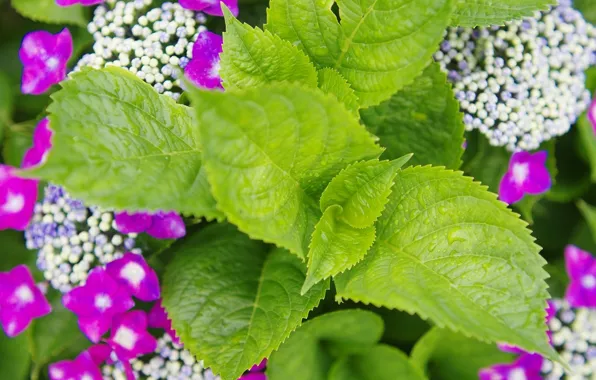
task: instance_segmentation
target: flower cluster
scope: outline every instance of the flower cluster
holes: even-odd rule
[[[552,183],[549,172],[546,167],[547,151],[540,151],[533,154],[524,151],[513,153],[510,160],[508,170],[500,182],[499,191],[499,198],[503,201],[509,204],[517,202],[522,199],[525,194],[537,195],[545,192],[549,190]]]
[[[517,360],[510,364],[499,364],[481,370],[479,374],[481,380],[508,379],[539,379],[556,380],[565,378],[590,379],[596,375],[596,259],[586,252],[574,246],[568,246],[565,251],[565,260],[567,272],[571,280],[564,299],[556,299],[549,302],[547,321],[551,345],[571,367],[569,374],[562,365],[544,358],[538,354],[527,353],[518,348],[507,345],[498,345],[502,350],[520,354]]]
[[[193,46],[198,34],[206,28],[202,24],[206,21],[205,14],[185,9],[178,3],[165,2],[159,7],[152,7],[153,0],[116,1],[110,0],[95,9],[94,17],[88,26],[88,30],[94,37],[93,53],[83,56],[76,66],[75,71],[87,66],[95,68],[102,68],[108,65],[112,65],[125,68],[153,86],[159,93],[167,95],[177,100],[182,92],[180,77],[182,72],[193,56]]]
[[[176,239],[185,236],[186,232],[185,224],[180,215],[175,212],[165,212],[159,211],[153,214],[144,212],[131,213],[126,212],[115,213],[115,228],[122,233],[133,234],[145,232],[150,235],[158,239]]]
[[[585,21],[580,13],[572,8],[567,0],[548,12],[538,13],[534,18],[506,23],[504,27],[476,28],[449,28],[446,37],[435,57],[454,85],[454,90],[464,116],[464,121],[468,130],[477,129],[487,137],[493,146],[505,146],[509,151],[537,149],[542,142],[565,133],[589,104],[590,96],[584,85],[585,80],[584,71],[595,62],[596,40],[596,28]]]
[[[79,200],[71,198],[63,188],[50,184],[45,188],[43,200],[35,204],[35,212],[31,221],[25,232],[26,244],[28,249],[38,249],[37,267],[44,273],[45,279],[50,282],[52,287],[64,293],[85,281],[91,269],[98,265],[103,265],[120,258],[126,251],[141,252],[135,248],[136,234],[121,234],[116,228],[113,214],[96,207],[87,207]]]

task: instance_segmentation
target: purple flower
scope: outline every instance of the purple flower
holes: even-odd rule
[[[565,298],[572,307],[596,307],[596,259],[591,254],[572,245],[568,245],[565,249],[565,262],[568,275],[570,279],[570,283],[566,291]]]
[[[66,76],[67,63],[72,54],[73,48],[73,41],[69,30],[65,28],[59,33],[54,35],[46,31],[36,31],[27,34],[24,38],[19,51],[20,60],[24,66],[22,77],[22,84],[21,89],[23,93],[38,95],[43,93],[48,90],[51,86],[63,80]]]
[[[165,309],[162,305],[161,299],[153,305],[153,306],[148,315],[148,326],[152,328],[160,328],[165,330],[175,344],[182,345],[175,331],[172,327],[172,322],[168,317],[167,313]]]
[[[539,354],[527,354],[527,353],[520,356],[517,360],[510,364],[497,364],[488,368],[484,368],[479,371],[479,380],[504,380],[515,379],[538,380],[542,379],[540,373],[542,365],[543,359]]]
[[[506,203],[511,204],[521,200],[525,194],[530,194],[534,195],[546,192],[551,186],[551,180],[550,175],[546,167],[547,151],[540,151],[533,154],[521,151],[513,154],[509,163],[509,169],[500,182],[499,191],[499,198]]]
[[[26,329],[33,319],[48,315],[51,311],[51,307],[42,292],[35,284],[29,269],[24,265],[18,265],[8,272],[0,272],[0,322],[6,334],[10,337],[16,336]]]
[[[29,168],[43,163],[45,160],[52,146],[51,142],[52,132],[49,126],[49,120],[45,118],[38,123],[35,129],[33,137],[33,146],[26,151],[21,166],[23,168]]]
[[[594,133],[596,134],[596,97],[595,97],[590,105],[587,110],[587,116],[589,121],[590,121],[593,128]]]
[[[263,371],[265,370],[267,363],[267,359],[263,359],[260,363],[251,367],[250,370],[240,377],[238,380],[267,380],[267,378],[264,372]]]
[[[49,375],[51,380],[102,380],[102,376],[97,364],[93,360],[89,352],[83,351],[74,361],[62,361],[49,365]]]
[[[112,347],[105,344],[98,344],[88,348],[85,352],[89,354],[96,365],[100,366],[105,363],[114,364],[114,360],[112,360],[112,355],[113,351]],[[127,380],[136,380],[132,366],[129,361],[118,361],[121,363],[127,378]]]
[[[99,4],[104,2],[104,0],[56,0],[56,4],[63,7],[72,6],[70,5],[80,4],[84,6],[89,6]]]
[[[107,341],[113,349],[119,359],[123,361],[129,360],[145,354],[153,352],[157,346],[157,340],[150,334],[146,331],[147,327],[147,317],[144,311],[136,310],[115,317],[112,325],[110,338]]]
[[[128,252],[122,258],[112,261],[106,265],[106,272],[121,285],[127,289],[130,294],[143,301],[153,301],[159,299],[160,295],[160,289],[157,275],[153,269],[149,267],[142,255],[132,253]]]
[[[197,11],[201,11],[207,14],[214,16],[223,16],[221,5],[219,0],[179,0],[179,4],[184,8],[191,10]],[[220,0],[231,12],[234,16],[238,15],[238,0]]]
[[[34,179],[25,179],[17,176],[13,167],[4,165],[0,165],[0,230],[7,229],[25,230],[33,214],[38,192],[38,181]]]
[[[193,47],[193,57],[184,70],[186,77],[196,85],[208,89],[222,88],[219,72],[220,68],[220,58],[219,56],[222,51],[223,40],[221,36],[207,31],[203,31],[198,35]]]
[[[102,268],[98,267],[91,271],[84,286],[80,286],[72,290],[63,297],[62,301],[65,307],[75,313],[79,317],[78,322],[79,326],[83,332],[92,342],[97,343],[101,338],[109,329],[115,315],[122,313],[130,309],[134,306],[134,302],[131,297],[126,288],[121,286]]]
[[[117,230],[124,234],[145,232],[158,239],[175,239],[183,237],[186,233],[184,222],[180,216],[174,212],[165,212],[159,211],[154,214],[141,212],[137,213],[130,213],[125,211],[115,215],[115,221]]]

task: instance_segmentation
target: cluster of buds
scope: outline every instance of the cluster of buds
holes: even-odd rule
[[[193,46],[199,33],[207,29],[203,25],[207,18],[203,13],[185,9],[177,3],[166,2],[158,7],[152,7],[153,0],[145,0],[123,1],[109,0],[95,9],[94,17],[88,26],[88,30],[94,37],[93,53],[83,56],[74,70],[87,66],[99,69],[109,65],[125,68],[155,88],[159,93],[167,95],[177,100],[182,92],[181,81],[183,70],[193,57]]]
[[[117,231],[112,212],[103,211],[96,207],[89,208],[80,201],[72,198],[60,187],[50,184],[45,189],[45,195],[43,200],[35,205],[35,212],[31,222],[25,232],[26,244],[28,249],[38,249],[37,267],[44,273],[45,279],[50,283],[52,287],[64,293],[79,285],[84,283],[91,269],[99,265],[104,265],[122,257],[125,252],[130,251],[140,253],[135,247],[136,234],[123,234]]]
[[[572,8],[569,1],[562,0],[559,5],[548,12],[537,12],[534,18],[506,23],[503,27],[475,28],[451,28],[447,30],[445,39],[434,57],[453,83],[456,97],[464,114],[464,121],[468,130],[476,129],[485,135],[493,146],[504,146],[511,151],[537,149],[542,142],[566,133],[589,104],[590,95],[586,88],[584,71],[596,61],[596,28],[585,21],[580,13]]]

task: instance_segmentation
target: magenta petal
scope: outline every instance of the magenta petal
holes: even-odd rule
[[[514,379],[541,380],[540,370],[542,365],[543,360],[541,356],[536,354],[524,354],[511,364],[498,364],[488,368],[484,368],[479,371],[479,376],[480,380],[493,380],[498,379],[503,380]]]
[[[130,213],[125,211],[125,212],[116,213],[115,216],[116,229],[122,233],[128,234],[129,233],[139,233],[144,232],[151,226],[152,220],[152,216],[148,213],[141,212],[135,213]]]
[[[104,2],[104,0],[56,0],[56,4],[63,7],[69,6],[77,4],[80,4],[84,6],[89,6],[99,4]]]
[[[157,346],[157,340],[146,331],[147,325],[147,319],[146,315],[143,311],[135,310],[115,317],[112,324],[111,335],[107,342],[114,350],[118,358],[124,362],[137,357],[154,351]]]
[[[156,273],[149,266],[141,254],[127,253],[121,258],[113,261],[107,264],[106,269],[107,273],[121,285],[127,288],[130,293],[141,300],[148,302],[159,299],[160,293],[159,281]]]
[[[94,343],[98,343],[101,339],[104,334],[108,331],[111,325],[112,318],[108,317],[101,317],[97,318],[91,317],[79,317],[78,322],[79,327],[84,334],[88,337],[90,341]]]
[[[193,57],[184,70],[186,77],[196,85],[207,89],[222,88],[221,83],[221,79],[219,74],[220,60],[219,56],[222,51],[223,40],[221,36],[207,31],[202,31],[198,36],[193,46]]]
[[[263,371],[266,367],[267,363],[267,359],[265,358],[258,364],[250,368],[250,371],[253,372]]]
[[[516,354],[521,354],[527,352],[517,346],[506,343],[498,343],[497,345],[498,347],[501,351]]]
[[[179,3],[183,8],[196,11],[201,11],[208,7],[212,6],[219,1],[215,0],[208,1],[204,0],[179,0]]]
[[[218,0],[216,4],[205,7],[202,11],[207,14],[214,16],[223,16],[223,13],[221,4]],[[221,0],[235,17],[239,14],[238,4],[238,0]]]
[[[43,163],[51,147],[51,140],[52,132],[49,126],[49,120],[45,118],[38,123],[35,129],[33,137],[33,145],[25,154],[21,167],[24,168],[29,168],[37,165]]]
[[[49,367],[49,375],[51,380],[102,380],[102,376],[97,364],[93,360],[90,354],[86,351],[83,351],[74,361],[63,361],[52,364]]]
[[[154,303],[154,304],[149,312],[148,317],[148,326],[152,328],[167,328],[169,320],[166,311],[163,307],[161,303],[161,299]]]
[[[150,235],[158,239],[176,239],[185,236],[186,230],[183,219],[175,212],[169,212],[167,213],[159,212],[153,215],[151,227],[148,228],[146,232]]]
[[[38,188],[38,180],[18,178],[15,173],[15,169],[4,165],[0,165],[0,230],[9,229],[24,230],[27,226],[32,216],[37,198]]]
[[[594,133],[596,134],[596,97],[595,97],[589,107],[587,111],[587,116],[589,121],[590,121],[593,128]]]
[[[523,193],[522,188],[515,183],[512,175],[508,171],[502,179],[500,183],[499,190],[499,199],[508,204],[512,204],[517,202],[523,198]]]
[[[566,270],[569,277],[573,280],[579,280],[581,277],[596,260],[593,258],[591,254],[573,245],[567,245],[564,253]]]
[[[86,350],[89,354],[94,363],[99,366],[108,360],[112,351],[110,347],[104,344],[98,344],[90,347]]]
[[[23,69],[21,89],[22,93],[26,94],[37,95],[42,94],[51,88],[53,85],[58,83],[65,78],[65,71],[61,76],[61,72],[55,72],[51,73],[47,71],[45,65],[34,63],[27,66]]]
[[[267,380],[265,373],[255,372],[250,372],[240,377],[238,380]]]

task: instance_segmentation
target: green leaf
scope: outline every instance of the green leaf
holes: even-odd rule
[[[271,247],[250,239],[228,224],[214,224],[189,237],[178,247],[173,259],[167,266],[163,282],[163,301],[174,326],[185,347],[226,380],[236,379],[247,369],[269,355],[283,342],[325,295],[329,282],[320,283],[303,296],[298,292],[304,280],[306,268],[298,259],[285,250]]]
[[[0,233],[0,256],[3,260],[0,260],[0,272],[5,272],[20,264],[25,264],[32,270],[32,274],[36,275],[36,265],[37,251],[27,249],[25,243],[24,234],[22,231],[8,230],[2,230]]]
[[[331,380],[393,380],[397,379],[420,380],[425,380],[425,377],[420,369],[413,365],[407,355],[395,348],[387,345],[377,345],[367,352],[362,354],[343,357],[336,361],[330,371],[328,379]]]
[[[390,200],[377,224],[377,240],[363,261],[350,270],[335,277],[338,299],[344,298],[417,313],[424,318],[428,318],[440,327],[446,327],[489,342],[501,341],[508,342],[552,358],[557,358],[546,339],[544,319],[547,294],[545,279],[547,275],[542,267],[545,263],[525,223],[484,187],[458,172],[429,167],[415,167],[398,172]]]
[[[306,278],[301,290],[301,294],[305,294],[312,286],[322,280],[338,274],[350,268],[362,259],[375,241],[375,228],[372,224],[366,228],[355,228],[342,221],[342,207],[338,205],[331,205],[325,210],[321,219],[315,227],[308,255],[308,269]]]
[[[48,109],[51,128],[54,132],[52,149],[44,166],[33,171],[31,175],[46,179],[65,187],[71,195],[90,204],[117,210],[176,210],[184,214],[214,218],[218,215],[201,169],[201,155],[199,142],[193,129],[196,122],[192,108],[177,104],[167,96],[158,94],[151,86],[124,69],[110,67],[102,70],[87,69],[71,75],[71,79],[61,83],[63,89],[53,95],[53,102]],[[90,172],[98,180],[89,181]]]
[[[507,21],[528,17],[532,17],[535,11],[544,10],[548,10],[550,5],[555,5],[557,0],[455,0],[455,7],[451,21],[451,26],[461,26],[468,27],[498,25],[502,25]]]
[[[596,182],[596,135],[592,126],[586,115],[585,114],[580,117],[576,125],[576,128],[578,132],[578,136],[580,148],[580,152],[584,159],[590,166],[590,175],[592,183]]]
[[[355,309],[334,312],[322,315],[306,322],[291,335],[277,351],[272,354],[268,362],[266,373],[269,380],[328,380],[327,375],[335,357],[368,349],[374,345],[381,338],[383,327],[382,318],[369,311]]]
[[[362,119],[369,131],[380,138],[380,144],[387,148],[382,157],[388,159],[393,159],[409,153],[415,153],[411,161],[412,165],[421,165],[428,164],[445,166],[452,169],[459,168],[463,151],[462,146],[464,139],[464,127],[462,114],[459,110],[459,103],[455,98],[452,88],[438,64],[433,63],[410,85],[404,88],[395,94],[388,100],[378,106],[361,111]]]
[[[0,336],[0,370],[4,379],[17,380],[21,380],[30,379],[29,374],[29,369],[31,362],[28,350],[27,336],[23,334],[11,339],[2,333]]]
[[[354,112],[358,117],[359,101],[349,83],[336,70],[329,68],[325,68],[318,71],[318,86],[325,94],[332,94],[341,102],[345,105],[348,110]]]
[[[596,207],[590,205],[584,201],[581,200],[577,202],[577,206],[581,213],[588,226],[591,233],[593,239],[596,241]]]
[[[85,16],[84,9],[81,5],[75,5],[67,7],[61,7],[57,5],[55,0],[11,0],[11,4],[16,11],[23,16],[38,22],[57,24],[72,24],[84,27],[87,25],[87,20]]]
[[[287,81],[303,83],[314,88],[317,84],[317,74],[313,65],[305,54],[295,46],[268,31],[263,31],[258,28],[253,28],[237,20],[226,7],[224,13],[226,24],[226,31],[223,35],[224,41],[220,64],[221,64],[221,76],[226,90],[257,87],[266,83]]]
[[[412,81],[427,66],[441,39],[450,17],[452,8],[452,0],[420,0],[416,1],[404,0],[338,0],[341,24],[331,9],[334,1],[316,0],[301,2],[286,0],[272,0],[268,12],[267,29],[303,49],[318,67],[330,67],[336,69],[351,85],[363,108],[378,104]]]
[[[318,205],[319,198],[329,181],[347,165],[354,162],[378,157],[382,151],[368,133],[337,99],[315,88],[311,89],[295,84],[275,84],[238,92],[213,92],[190,89],[189,95],[197,112],[207,176],[219,208],[229,220],[251,236],[286,248],[304,259],[314,227],[321,215]]]
[[[52,307],[52,312],[44,317],[34,320],[26,332],[29,337],[29,348],[32,359],[38,368],[59,360],[73,358],[85,349],[91,344],[79,329],[76,315],[62,306],[61,297],[63,296],[58,292],[51,289],[48,295],[48,299]]]
[[[507,171],[511,153],[502,147],[491,146],[488,141],[484,136],[477,133],[472,133],[469,137],[467,150],[475,150],[468,160],[466,160],[462,166],[462,169],[465,173],[488,187],[490,191],[497,193],[499,189],[499,185],[501,180]]]
[[[4,136],[4,132],[7,127],[11,124],[13,109],[14,111],[14,96],[13,91],[8,75],[1,71],[0,72],[0,144],[1,146]]]
[[[355,228],[366,228],[372,226],[385,208],[397,170],[410,159],[412,155],[407,155],[393,161],[385,161],[373,160],[354,163],[343,170],[330,182],[320,198],[320,208],[322,212],[332,205],[340,205],[343,209],[343,213],[336,214],[342,221]]]
[[[514,355],[500,351],[495,344],[488,344],[445,329],[440,329],[435,327],[422,337],[416,344],[411,354],[412,360],[419,368],[426,369],[430,378],[440,380],[449,380],[453,379],[464,380],[478,380],[478,370],[498,363],[509,363],[513,361]]]
[[[32,146],[33,132],[36,125],[36,121],[29,121],[11,125],[5,130],[2,155],[5,163],[15,167],[20,167],[26,151]]]
[[[593,23],[591,24],[596,24],[596,3],[592,0],[573,0],[573,7],[579,10],[587,21]]]

